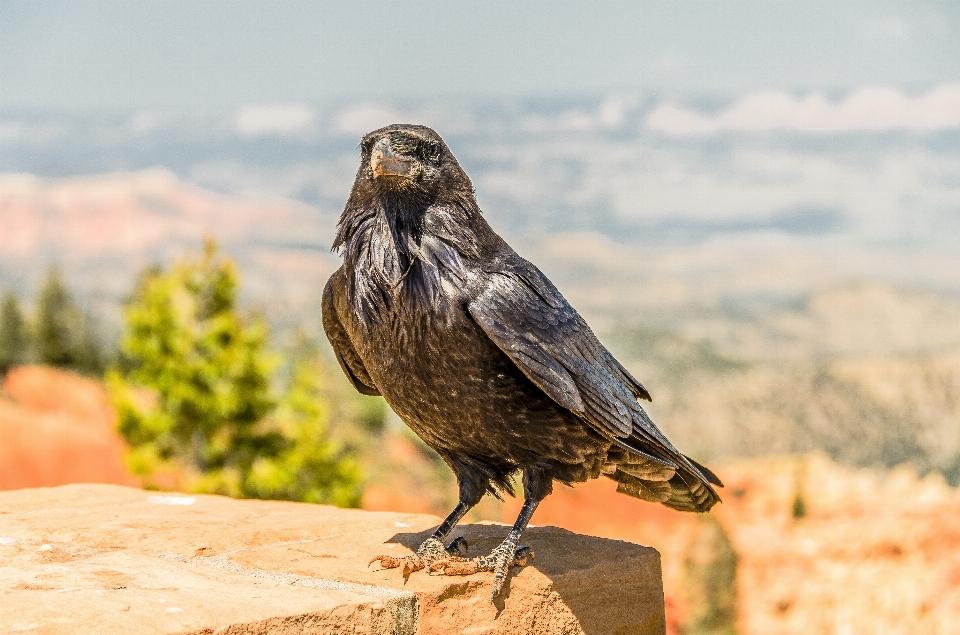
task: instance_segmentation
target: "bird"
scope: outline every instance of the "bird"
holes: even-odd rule
[[[439,134],[423,125],[395,124],[372,131],[361,139],[359,169],[337,226],[333,249],[344,261],[324,285],[321,310],[323,327],[344,375],[361,394],[382,396],[394,412],[452,469],[458,484],[458,504],[412,556],[378,556],[372,560],[385,568],[403,567],[404,576],[423,568],[452,575],[493,572],[491,602],[500,592],[511,566],[524,564],[535,555],[519,541],[539,503],[552,492],[554,482],[570,485],[603,476],[614,480],[620,493],[682,511],[705,512],[720,500],[714,487],[723,485],[712,471],[678,451],[652,421],[639,402],[652,400],[649,391],[603,346],[586,322],[538,268],[520,256],[488,225],[477,202],[473,184]],[[462,517],[488,493],[498,497],[513,495],[512,479],[522,477],[524,502],[518,517],[502,543],[487,555],[468,560],[463,537],[444,543]]]

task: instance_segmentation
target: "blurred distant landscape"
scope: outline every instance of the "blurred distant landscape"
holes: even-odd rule
[[[240,266],[244,303],[267,316],[280,343],[298,328],[319,339],[319,291],[339,260],[328,248],[357,166],[357,141],[364,132],[394,121],[424,122],[442,133],[473,180],[482,206],[495,229],[546,273],[653,393],[653,416],[680,446],[702,458],[820,450],[854,465],[912,464],[922,472],[940,470],[953,484],[960,480],[960,293],[960,129],[950,108],[960,103],[960,86],[946,85],[913,95],[886,88],[817,97],[774,93],[682,103],[627,95],[568,99],[351,103],[325,109],[300,105],[247,107],[219,115],[137,112],[112,117],[4,113],[0,125],[0,284],[29,302],[49,265],[59,265],[84,307],[98,317],[104,341],[114,341],[120,329],[120,305],[143,267],[167,262],[211,235]],[[893,119],[856,119],[858,103],[870,98],[892,102]],[[763,123],[751,118],[779,101],[788,104],[785,116]],[[820,120],[789,115],[822,98]],[[929,114],[919,129],[908,116],[897,121],[896,110]]]
[[[228,113],[135,112],[113,116],[37,114],[6,109],[0,120],[0,172],[3,176],[3,283],[25,291],[42,265],[27,266],[24,258],[103,268],[107,259],[148,261],[207,229],[244,260],[270,249],[291,259],[296,253],[322,261],[357,167],[357,145],[361,134],[387,123],[402,121],[430,124],[442,134],[474,181],[480,203],[495,228],[563,285],[585,310],[620,318],[672,321],[677,311],[786,302],[829,285],[867,278],[960,297],[960,269],[955,245],[960,232],[960,158],[959,85],[948,84],[912,95],[891,89],[857,90],[836,95],[750,94],[734,99],[677,103],[665,98],[631,96],[530,100],[450,101],[386,104],[362,102],[324,108],[301,105],[243,107]],[[110,205],[124,212],[117,227],[94,225]],[[787,113],[755,122],[771,105],[785,101]],[[877,103],[894,113],[869,119]],[[252,285],[261,270],[247,265]],[[811,115],[808,101],[826,102]]]
[[[943,113],[941,125],[918,129],[905,120],[886,123],[853,118],[859,93],[828,95],[820,129],[791,116],[764,125],[748,112],[756,100],[785,100],[801,111],[811,96],[780,94],[675,103],[663,98],[621,96],[532,100],[348,103],[326,109],[301,105],[245,107],[230,113],[199,115],[158,111],[92,116],[4,112],[0,118],[0,291],[16,294],[27,317],[34,315],[52,266],[58,268],[102,348],[102,363],[122,366],[123,313],[146,269],[167,269],[211,237],[238,267],[242,310],[265,318],[280,368],[273,394],[287,390],[294,361],[315,354],[317,428],[356,466],[362,507],[445,514],[455,502],[454,480],[443,462],[374,399],[356,396],[333,362],[319,323],[321,286],[340,263],[329,247],[358,164],[357,140],[364,132],[395,121],[426,123],[440,131],[474,182],[481,205],[494,228],[552,279],[608,346],[653,393],[650,415],[682,450],[714,467],[727,484],[719,511],[705,520],[622,498],[607,481],[561,489],[544,503],[533,522],[653,545],[663,554],[669,633],[792,632],[850,632],[851,624],[875,632],[940,632],[958,616],[957,493],[960,475],[960,138],[958,87],[949,85],[925,92],[885,94],[903,108]],[[118,434],[117,414],[102,381],[35,365],[13,368],[0,389],[0,488],[88,481],[175,487],[206,487],[177,474],[147,481],[131,471],[129,445]],[[467,518],[511,522],[519,503],[486,498]]]

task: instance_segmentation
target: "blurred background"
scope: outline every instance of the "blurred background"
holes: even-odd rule
[[[619,496],[612,481],[561,489],[541,506],[533,522],[652,545],[663,553],[669,628],[672,633],[949,633],[960,620],[960,41],[960,10],[954,2],[497,2],[4,2],[0,4],[0,389],[0,489],[95,481],[440,514],[452,508],[457,492],[446,467],[376,399],[356,396],[333,362],[318,317],[322,285],[339,263],[329,246],[357,167],[360,135],[392,122],[429,124],[443,136],[475,184],[480,204],[494,228],[547,274],[655,398],[649,412],[680,449],[711,465],[727,485],[716,513],[700,518]],[[520,503],[485,500],[470,518],[512,522]]]

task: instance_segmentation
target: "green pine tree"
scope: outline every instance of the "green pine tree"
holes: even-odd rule
[[[169,271],[153,270],[144,273],[125,312],[126,332],[120,348],[128,370],[112,370],[107,379],[119,416],[119,430],[131,445],[130,466],[150,484],[158,474],[178,474],[180,488],[245,497],[281,498],[355,505],[359,502],[359,474],[351,458],[325,440],[323,408],[305,370],[296,372],[289,393],[278,399],[271,393],[271,379],[279,364],[267,348],[267,326],[261,318],[242,316],[235,304],[239,279],[232,261],[218,255],[216,245],[208,240],[201,255],[177,262]]]
[[[34,342],[37,358],[40,363],[59,367],[74,367],[76,360],[74,342],[73,338],[79,314],[73,299],[58,268],[52,266],[37,296],[36,313],[34,323]]]
[[[272,417],[286,439],[292,441],[275,457],[261,456],[254,463],[245,483],[245,488],[250,495],[257,498],[295,500],[351,507],[359,506],[361,496],[359,464],[352,455],[345,452],[328,438],[326,427],[328,410],[320,395],[319,369],[316,361],[296,364],[291,384]]]
[[[15,293],[7,290],[0,301],[0,375],[4,375],[14,366],[27,362],[29,341],[26,321],[20,307],[19,301]]]
[[[80,309],[67,286],[59,269],[54,267],[49,270],[46,278],[38,294],[33,333],[33,344],[37,361],[43,364],[69,369],[90,375],[102,375],[105,366],[103,348],[92,317]]]
[[[82,314],[75,325],[73,348],[73,369],[85,374],[102,376],[105,369],[105,359],[103,345],[96,329],[94,319],[88,314]]]

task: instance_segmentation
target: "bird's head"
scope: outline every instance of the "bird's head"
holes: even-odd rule
[[[472,184],[441,137],[429,127],[409,124],[394,124],[371,132],[364,136],[361,142],[361,162],[356,184],[376,196],[411,200],[421,204],[432,202],[439,198],[465,194],[472,196]]]
[[[367,267],[394,271],[384,279],[397,279],[405,275],[412,261],[444,262],[476,257],[483,251],[499,248],[503,243],[484,220],[474,194],[472,183],[440,136],[430,127],[408,124],[393,124],[368,133],[360,142],[361,160],[352,191],[339,221],[333,248],[342,252],[347,263],[362,257],[377,257],[383,260]],[[448,255],[437,255],[438,250],[449,250]],[[405,279],[414,280],[418,276],[412,273]]]

